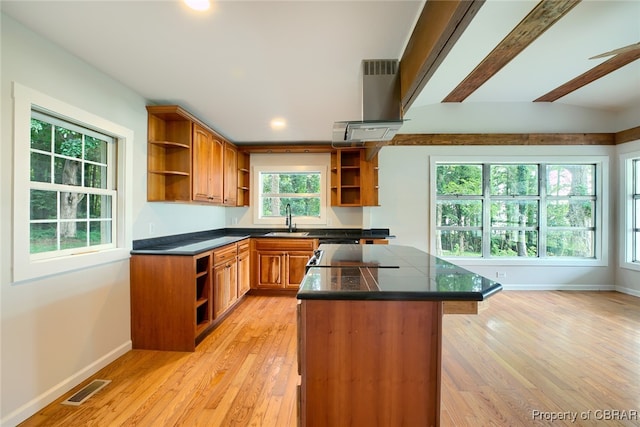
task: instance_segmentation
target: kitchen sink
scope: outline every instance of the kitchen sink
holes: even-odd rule
[[[265,235],[265,236],[276,237],[304,237],[308,235],[310,233],[306,232],[289,232],[286,231],[282,232],[270,232]]]

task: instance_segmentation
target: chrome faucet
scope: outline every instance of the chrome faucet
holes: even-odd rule
[[[292,226],[293,228],[292,220],[291,207],[289,203],[286,204],[285,210],[286,220],[285,225],[288,225],[288,231],[291,232],[292,232]]]

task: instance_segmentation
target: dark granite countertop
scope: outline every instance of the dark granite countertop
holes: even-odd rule
[[[372,239],[378,238],[382,239],[391,238],[388,229],[298,229],[297,232],[303,232],[307,234],[303,236],[295,233],[288,234],[286,229],[242,228],[227,228],[154,238],[137,240],[133,242],[132,255],[140,254],[151,255],[180,255],[191,256],[214,249],[249,238],[315,238],[319,239],[342,238],[359,239],[363,238]],[[268,235],[273,232],[280,233],[277,235]]]
[[[395,245],[384,246],[342,245],[338,249],[328,245],[323,248],[332,254],[323,266],[310,268],[304,278],[297,295],[298,299],[355,300],[409,300],[442,301],[482,301],[502,289],[501,284],[442,259],[412,247]],[[371,261],[379,262],[381,266],[374,266]]]

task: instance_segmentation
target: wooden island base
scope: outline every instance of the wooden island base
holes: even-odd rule
[[[299,305],[299,368],[301,376],[300,395],[300,420],[302,426],[439,426],[442,325],[443,305],[442,301],[302,300]]]

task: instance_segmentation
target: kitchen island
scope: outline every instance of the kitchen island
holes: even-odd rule
[[[483,301],[503,288],[500,284],[441,259],[408,246],[321,245],[314,266],[310,266],[298,292],[299,306],[299,325],[300,417],[302,426],[438,426],[440,410],[440,382],[443,303],[447,301]]]

